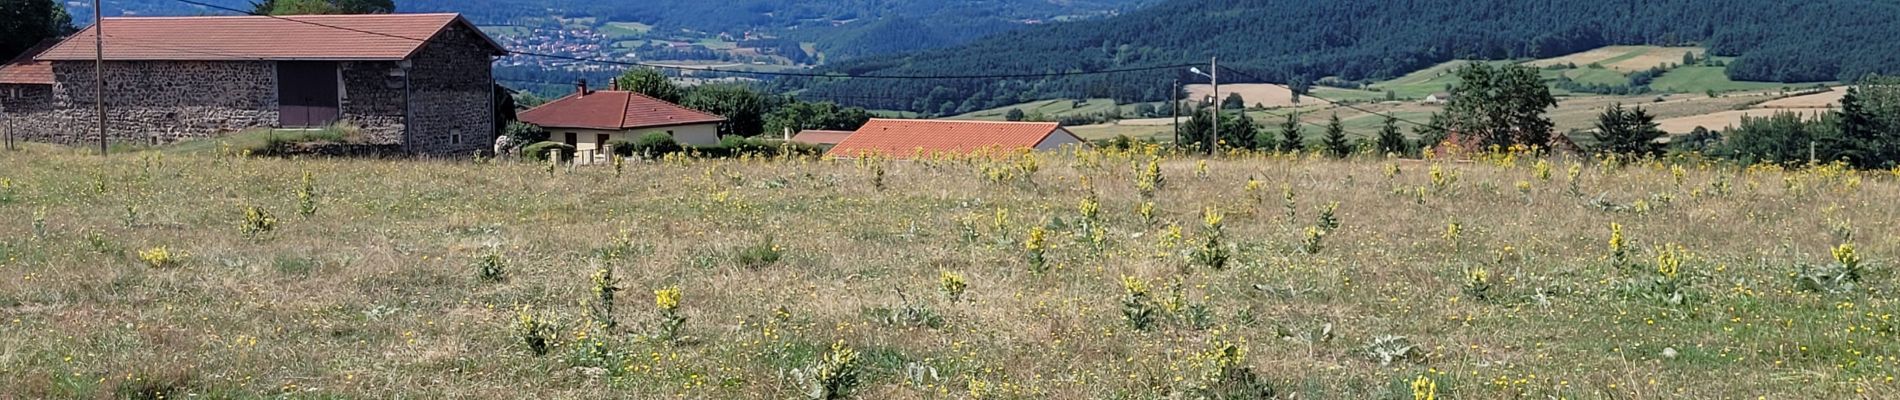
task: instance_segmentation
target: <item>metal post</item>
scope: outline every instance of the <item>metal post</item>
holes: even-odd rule
[[[105,105],[103,98],[105,80],[103,76],[103,25],[101,0],[93,0],[95,48],[95,102],[99,126],[99,145],[100,155],[105,157],[108,153],[107,136],[107,119]]]
[[[1213,91],[1213,114],[1212,132],[1206,146],[1208,156],[1214,155],[1217,151],[1221,121],[1220,114],[1223,101],[1219,94],[1219,83],[1218,79],[1219,69],[1217,56],[1212,59],[1210,75]]]

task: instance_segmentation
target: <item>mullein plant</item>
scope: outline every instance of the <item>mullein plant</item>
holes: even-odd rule
[[[259,239],[263,236],[275,230],[277,219],[270,213],[262,208],[254,207],[245,207],[243,220],[239,227],[240,233],[253,240]]]
[[[1025,254],[1031,271],[1037,273],[1042,273],[1047,271],[1048,267],[1047,250],[1048,250],[1047,235],[1047,229],[1042,226],[1032,227],[1023,243]]]
[[[1131,276],[1123,276],[1120,281],[1124,290],[1121,302],[1123,316],[1133,329],[1140,331],[1146,331],[1152,328],[1156,318],[1156,308],[1148,284],[1138,278]]]
[[[298,204],[298,212],[300,216],[307,218],[312,216],[318,211],[318,197],[312,173],[305,171],[302,176],[301,186],[297,192]]]
[[[672,341],[677,339],[687,319],[680,312],[682,293],[679,287],[672,286],[654,291],[655,301],[655,307],[660,319],[657,337],[662,340]]]
[[[964,276],[959,273],[948,271],[941,271],[939,279],[939,290],[946,298],[951,303],[957,303],[961,301],[967,289],[968,284]]]
[[[1146,164],[1145,168],[1141,169],[1136,176],[1136,181],[1135,185],[1138,193],[1145,199],[1152,199],[1157,191],[1163,188],[1165,184],[1165,176],[1162,175],[1159,157],[1152,157]]]
[[[516,317],[513,326],[513,330],[522,341],[525,347],[535,356],[541,356],[546,355],[555,343],[553,336],[554,328],[547,322],[545,317],[536,314],[526,305],[517,310]]]
[[[1410,386],[1412,390],[1413,400],[1436,400],[1437,390],[1437,385],[1434,380],[1424,375],[1420,375],[1411,382]]]
[[[1608,244],[1612,265],[1616,267],[1622,267],[1628,265],[1628,258],[1627,241],[1624,235],[1623,226],[1617,223],[1610,224],[1611,232]]]
[[[1192,260],[1195,264],[1205,266],[1217,270],[1225,269],[1231,256],[1231,252],[1224,241],[1223,224],[1224,216],[1215,207],[1206,207],[1203,213],[1203,224],[1201,245],[1193,252]]]
[[[592,318],[599,327],[610,329],[617,326],[617,322],[614,317],[614,306],[616,293],[622,289],[617,286],[619,280],[615,277],[611,266],[604,266],[597,269],[595,273],[590,276],[592,297],[587,300]]]
[[[1667,244],[1658,248],[1655,265],[1655,275],[1652,295],[1669,305],[1681,305],[1687,300],[1684,292],[1685,280],[1682,270],[1683,264],[1689,256],[1688,252],[1682,246],[1675,244]]]
[[[1580,187],[1582,171],[1581,164],[1573,163],[1567,168],[1566,177],[1568,184],[1568,190],[1571,195],[1576,196],[1584,195]]]

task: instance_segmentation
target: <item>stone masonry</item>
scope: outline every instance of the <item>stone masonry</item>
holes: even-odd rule
[[[361,130],[362,140],[371,144],[401,145],[405,152],[422,155],[468,154],[489,149],[495,137],[493,107],[492,50],[478,44],[484,39],[455,23],[405,61],[359,61],[338,63],[341,119]],[[112,61],[105,63],[108,140],[121,143],[158,144],[225,135],[248,129],[270,129],[279,127],[276,61]],[[54,61],[53,66],[56,84],[32,93],[33,99],[8,99],[6,88],[0,88],[0,127],[25,140],[69,144],[95,143],[98,123],[95,111],[92,62]]]

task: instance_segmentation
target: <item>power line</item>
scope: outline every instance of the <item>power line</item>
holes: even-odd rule
[[[718,69],[710,67],[693,67],[548,54],[503,49],[507,54],[615,65],[636,66],[681,71],[741,74],[764,76],[865,79],[920,80],[991,79],[1014,79],[1096,75],[1176,69],[1192,66],[1187,64],[1088,71],[1013,74],[967,75],[854,75],[811,73],[750,71]],[[385,37],[422,42],[428,42],[427,38],[416,38],[352,28],[265,14],[191,0],[172,0],[182,3],[248,15],[277,19],[304,24]]]

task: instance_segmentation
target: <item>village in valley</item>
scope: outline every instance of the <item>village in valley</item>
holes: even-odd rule
[[[1784,25],[1753,10],[1707,10],[1615,0],[1568,4],[1359,0],[1294,7],[1277,1],[1089,0],[1066,2],[686,2],[617,5],[557,0],[329,0],[0,1],[0,188],[0,398],[407,398],[1190,399],[1899,398],[1900,208],[1900,61],[1876,20],[1900,16],[1900,5],[1821,0],[1786,15],[1872,29]],[[1348,11],[1359,17],[1329,27],[1306,25]],[[1651,8],[1668,21],[1610,10]]]

